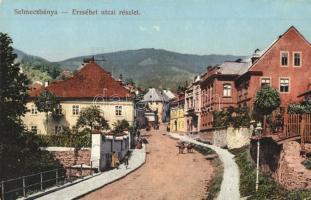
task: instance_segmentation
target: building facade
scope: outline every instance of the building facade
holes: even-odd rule
[[[143,102],[145,102],[150,110],[154,111],[156,112],[158,116],[159,122],[165,122],[169,117],[169,103],[171,99],[161,90],[159,90],[155,88],[149,88],[148,92],[144,95]]]
[[[187,88],[185,92],[185,116],[186,120],[187,132],[193,133],[197,133],[200,131],[201,115],[200,116],[201,108],[201,87],[200,85],[201,77],[200,75],[195,77],[193,82]]]
[[[262,51],[257,49],[252,57],[248,59],[230,62],[226,62],[217,66],[208,68],[207,73],[203,74],[200,82],[201,88],[201,131],[207,131],[213,127],[213,112],[225,109],[230,106],[239,107],[246,107],[252,110],[256,93],[262,86],[267,84],[278,90],[281,100],[281,110],[286,110],[288,104],[300,101],[308,96],[311,85],[311,45],[298,31],[295,27],[290,27],[286,32],[277,38],[269,47]]]
[[[250,63],[244,61],[238,60],[236,61],[227,61],[219,65],[213,67],[209,67],[206,73],[202,75],[201,81],[200,86],[201,84],[201,119],[200,130],[205,131],[211,129],[213,126],[213,112],[223,110],[231,106],[237,106],[237,91],[235,88],[235,80],[238,76],[244,72],[247,67],[249,67]]]
[[[30,96],[26,105],[29,111],[24,115],[23,120],[27,128],[32,131],[39,134],[57,134],[65,127],[71,128],[75,126],[81,110],[93,106],[97,106],[106,120],[107,120],[111,128],[113,128],[113,124],[118,120],[126,119],[131,125],[134,120],[134,109],[133,94],[123,87],[121,83],[113,78],[110,73],[101,68],[94,60],[88,60],[73,77],[66,80],[53,82],[46,87],[40,87],[30,90],[29,94]],[[56,120],[49,114],[46,120],[46,114],[39,112],[35,105],[34,101],[36,98],[43,90],[47,90],[54,94],[59,102],[59,108],[55,111],[63,116],[60,119]]]
[[[252,108],[253,103],[256,92],[262,86],[267,84],[279,91],[281,100],[281,107],[286,108],[289,103],[297,102],[303,100],[299,95],[309,90],[311,82],[311,45],[301,34],[295,27],[291,27],[283,34],[264,51],[260,52],[259,56],[254,56],[252,60],[252,65],[248,68],[247,72],[239,77],[236,81],[236,87],[238,91],[238,105],[242,106],[243,104],[251,108]],[[246,92],[243,92],[243,88]]]
[[[185,102],[185,98],[184,94],[179,94],[176,100],[170,103],[170,131],[173,132],[179,133],[183,133],[187,132],[186,120],[184,115],[185,113],[185,105],[184,107]]]

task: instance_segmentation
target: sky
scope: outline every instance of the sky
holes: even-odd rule
[[[164,49],[177,52],[203,55],[214,54],[251,55],[257,48],[264,49],[269,45],[280,35],[293,25],[305,36],[307,40],[311,41],[311,0],[188,0],[51,0],[0,0],[0,32],[8,33],[13,40],[13,46],[29,54],[39,56],[52,61],[59,61],[77,56],[111,52],[133,49],[149,48]],[[81,11],[88,9],[100,11],[105,10],[115,10],[116,15],[73,15],[73,9]],[[23,10],[44,10],[57,11],[57,15],[32,15],[18,14]],[[139,15],[131,16],[118,15],[119,10],[138,10]]]

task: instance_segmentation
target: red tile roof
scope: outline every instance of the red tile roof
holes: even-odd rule
[[[106,71],[94,62],[89,62],[83,66],[81,70],[71,78],[61,81],[57,81],[52,83],[45,88],[51,92],[58,97],[67,98],[92,98],[98,95],[102,95],[105,97],[117,97],[121,98],[132,97],[132,94],[117,81]],[[38,96],[39,92],[30,93],[30,97]]]

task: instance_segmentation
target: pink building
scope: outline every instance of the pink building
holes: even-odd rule
[[[201,119],[200,115],[201,109],[201,89],[200,84],[201,76],[196,76],[193,83],[189,86],[185,92],[185,114],[186,122],[187,132],[194,133],[198,133],[200,130],[200,123]]]

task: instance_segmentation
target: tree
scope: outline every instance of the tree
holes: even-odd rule
[[[25,75],[18,72],[20,71],[19,64],[14,62],[17,56],[17,55],[13,53],[12,40],[7,34],[0,33],[0,179],[7,175],[9,170],[17,166],[17,161],[22,159],[23,151],[23,144],[22,146],[24,127],[21,120],[21,116],[25,114],[27,110],[26,106],[27,88],[29,81]]]
[[[128,85],[128,84],[133,85],[135,85],[135,83],[133,79],[131,78],[129,78],[125,80],[125,84]]]
[[[266,85],[257,91],[254,103],[254,107],[257,113],[264,115],[266,115],[270,114],[276,109],[279,107],[281,102],[279,94],[277,90],[273,88],[268,85]]]
[[[38,136],[27,131],[22,122],[21,118],[27,111],[26,103],[27,97],[27,92],[29,81],[24,73],[20,73],[20,69],[19,64],[15,62],[17,55],[13,53],[12,42],[11,38],[6,34],[0,32],[0,181],[4,179],[21,176],[26,174],[37,173],[40,171],[47,170],[52,168],[59,167],[59,163],[52,158],[50,154],[39,150],[39,140]]]
[[[129,122],[127,120],[123,119],[124,120],[116,120],[118,121],[113,124],[114,127],[113,132],[115,133],[119,133],[125,130],[130,128]]]
[[[90,139],[91,137],[92,131],[93,131],[95,127],[96,127],[107,130],[108,128],[109,130],[109,125],[106,119],[101,115],[100,111],[97,107],[93,106],[86,108],[81,110],[79,117],[77,121],[76,127],[79,129],[80,128],[84,128],[84,130],[89,129],[90,129]]]
[[[36,99],[35,102],[35,104],[39,112],[45,112],[46,114],[46,131],[48,134],[48,117],[50,112],[52,113],[56,111],[56,109],[59,105],[59,103],[55,95],[49,91],[47,90],[43,90]]]

